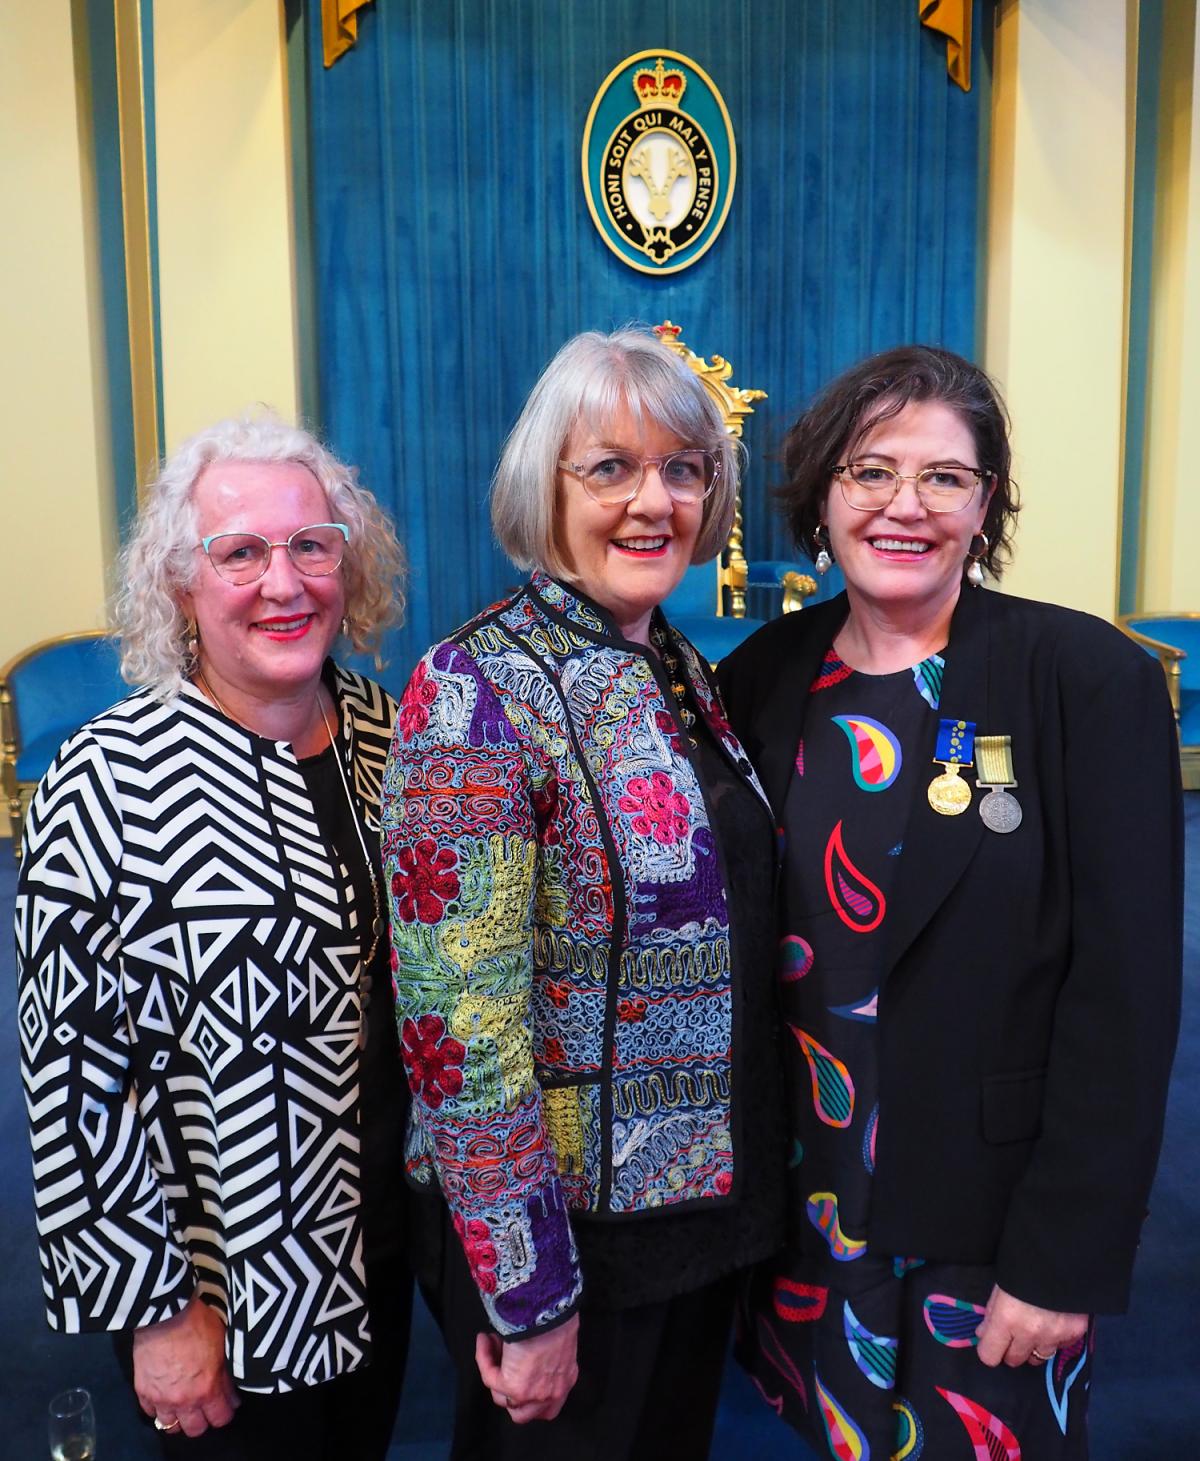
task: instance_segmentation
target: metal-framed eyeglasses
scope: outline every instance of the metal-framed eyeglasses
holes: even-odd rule
[[[862,461],[833,466],[844,500],[855,511],[872,512],[884,509],[892,502],[905,481],[913,482],[919,500],[928,511],[934,513],[950,513],[962,510],[969,505],[980,485],[994,480],[994,473],[960,466],[931,466],[915,474],[902,474],[892,467],[873,462]]]
[[[224,532],[203,537],[199,545],[215,571],[224,581],[243,586],[256,581],[268,572],[273,549],[284,548],[297,571],[307,577],[328,576],[341,565],[350,530],[346,524],[336,522],[315,524],[297,530],[286,540],[273,543],[260,534],[245,532]]]
[[[715,454],[706,450],[687,448],[653,457],[640,457],[632,452],[611,448],[592,448],[577,462],[558,461],[559,468],[578,478],[586,493],[596,502],[606,505],[622,504],[635,499],[644,484],[646,468],[654,467],[672,499],[677,502],[692,503],[704,500],[712,491],[721,473],[721,461]]]

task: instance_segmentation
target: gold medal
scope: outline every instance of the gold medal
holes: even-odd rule
[[[959,766],[955,763],[939,763],[946,769],[930,783],[927,792],[928,801],[934,810],[944,816],[955,816],[964,812],[971,802],[971,790],[959,775]]]

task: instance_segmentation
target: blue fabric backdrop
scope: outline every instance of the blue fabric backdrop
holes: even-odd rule
[[[914,338],[973,353],[977,295],[980,85],[966,95],[946,78],[945,41],[917,24],[916,6],[889,0],[575,0],[557,5],[526,0],[384,0],[360,12],[359,46],[326,72],[320,64],[319,5],[306,5],[320,427],[395,515],[412,564],[409,623],[390,640],[388,684],[396,683],[433,638],[450,630],[518,578],[492,544],[486,504],[488,481],[504,437],[542,366],[571,333],[671,317],[695,350],[730,357],[736,383],[769,391],[745,433],[753,457],[744,499],[748,557],[792,556],[767,491],[778,475],[769,458],[788,422],[822,382],[863,354]],[[685,53],[707,71],[726,100],[738,143],[738,179],[730,215],[716,244],[689,270],[652,278],[627,267],[602,243],[587,212],[578,163],[583,127],[596,89],[627,54],[659,46]]]

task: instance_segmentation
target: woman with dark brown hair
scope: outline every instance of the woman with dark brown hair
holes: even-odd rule
[[[822,570],[837,562],[847,589],[829,602],[768,624],[721,665],[719,678],[735,731],[753,759],[785,835],[781,978],[792,1077],[791,1234],[787,1258],[760,1276],[750,1300],[741,1353],[767,1396],[825,1454],[839,1457],[960,1455],[964,1428],[980,1455],[1078,1461],[1085,1456],[1092,1315],[1123,1310],[1158,1149],[1180,1001],[1182,858],[1177,745],[1158,665],[1110,626],[1082,613],[981,590],[985,569],[998,576],[1017,512],[1004,408],[985,374],[947,351],[905,346],[856,365],[826,389],[788,434],[784,501],[796,540]]]

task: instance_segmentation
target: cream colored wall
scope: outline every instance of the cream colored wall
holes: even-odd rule
[[[1160,123],[1154,274],[1158,282],[1152,314],[1148,388],[1144,552],[1138,607],[1149,611],[1200,610],[1200,568],[1197,564],[1197,547],[1200,542],[1200,448],[1195,431],[1200,411],[1200,107],[1200,59],[1194,3],[1177,3],[1164,7],[1163,108]]]
[[[103,626],[106,573],[113,537],[103,374],[89,293],[94,280],[94,252],[84,204],[92,183],[81,154],[69,0],[43,0],[36,6],[6,6],[0,58],[0,187],[6,221],[0,231],[0,341],[0,476],[7,546],[0,583],[0,663],[32,642],[64,631]]]
[[[163,398],[166,446],[218,418],[261,400],[294,417],[298,398],[285,57],[280,0],[154,0],[154,43]]]
[[[1113,616],[1117,601],[1126,299],[1126,111],[1127,45],[1125,0],[1012,0],[1002,0],[997,9],[987,320],[982,358],[1005,392],[1013,420],[1014,471],[1024,494],[1015,559],[1004,579],[1005,589]]]

